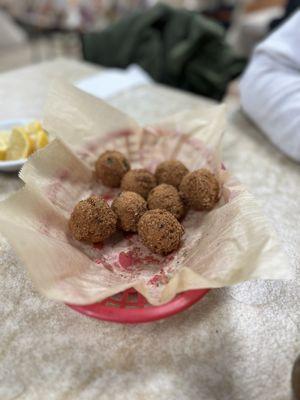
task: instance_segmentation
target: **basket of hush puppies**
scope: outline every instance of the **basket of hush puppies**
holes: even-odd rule
[[[178,160],[167,160],[158,165],[154,174],[145,169],[130,169],[130,163],[123,154],[116,150],[108,151],[101,154],[96,162],[96,175],[105,186],[116,188],[120,187],[121,191],[113,201],[110,207],[103,197],[94,195],[78,203],[71,214],[69,224],[70,231],[75,239],[93,243],[102,242],[114,234],[117,229],[138,234],[143,244],[156,254],[166,255],[178,249],[185,230],[180,222],[185,216],[189,208],[199,211],[210,211],[219,200],[220,186],[214,175],[208,170],[203,168],[190,172],[184,164]]]
[[[49,95],[44,117],[44,128],[55,138],[48,146],[34,154],[23,167],[20,177],[26,185],[19,191],[0,203],[0,229],[22,261],[34,283],[41,293],[51,299],[68,304],[74,309],[92,317],[120,322],[145,322],[166,317],[185,309],[203,296],[210,289],[233,285],[252,279],[286,279],[292,274],[273,229],[260,210],[251,194],[222,165],[221,141],[225,128],[225,106],[212,106],[184,111],[143,127],[126,114],[62,81],[53,85]]]

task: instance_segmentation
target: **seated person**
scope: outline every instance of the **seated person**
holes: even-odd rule
[[[272,142],[286,154],[295,160],[300,162],[300,11],[297,11],[291,18],[276,31],[260,44],[255,50],[251,61],[241,81],[241,101],[244,111],[269,138]]]

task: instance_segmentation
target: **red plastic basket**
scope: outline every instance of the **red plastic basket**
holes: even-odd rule
[[[70,308],[87,316],[98,319],[108,321],[122,323],[141,323],[150,322],[169,317],[186,309],[201,299],[210,289],[191,290],[177,295],[174,299],[167,303],[160,306],[151,306],[144,297],[133,289],[128,289],[128,290],[108,298],[101,302],[83,306],[68,304]]]

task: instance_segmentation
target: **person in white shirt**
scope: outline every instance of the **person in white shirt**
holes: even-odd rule
[[[300,161],[300,11],[297,11],[291,18],[259,45],[255,50],[252,59],[241,80],[240,88],[242,108],[252,121],[268,136],[271,141],[287,155],[297,161]]]

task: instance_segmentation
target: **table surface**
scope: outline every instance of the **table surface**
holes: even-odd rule
[[[299,332],[300,318],[299,308],[300,294],[298,281],[245,283],[236,287],[213,290],[200,302],[187,311],[166,320],[149,324],[130,326],[101,322],[81,316],[63,305],[43,298],[33,287],[22,264],[4,238],[0,236],[1,255],[0,260],[0,400],[20,399],[91,400],[98,399],[121,400],[205,400],[285,400],[291,398],[290,375],[293,362],[300,348]],[[238,100],[230,95],[227,100],[228,106],[228,127],[224,140],[224,160],[229,169],[252,191],[276,230],[298,277],[300,256],[300,237],[297,219],[300,214],[300,181],[299,166],[278,152],[254,127],[239,110]],[[53,78],[59,77],[75,80],[94,74],[99,68],[85,63],[61,59],[10,72],[0,75],[0,119],[27,117],[41,117],[48,88]],[[112,104],[137,118],[143,124],[180,110],[198,105],[205,107],[208,103],[207,99],[155,85],[135,88],[110,100]],[[23,186],[15,174],[0,174],[0,199]]]

